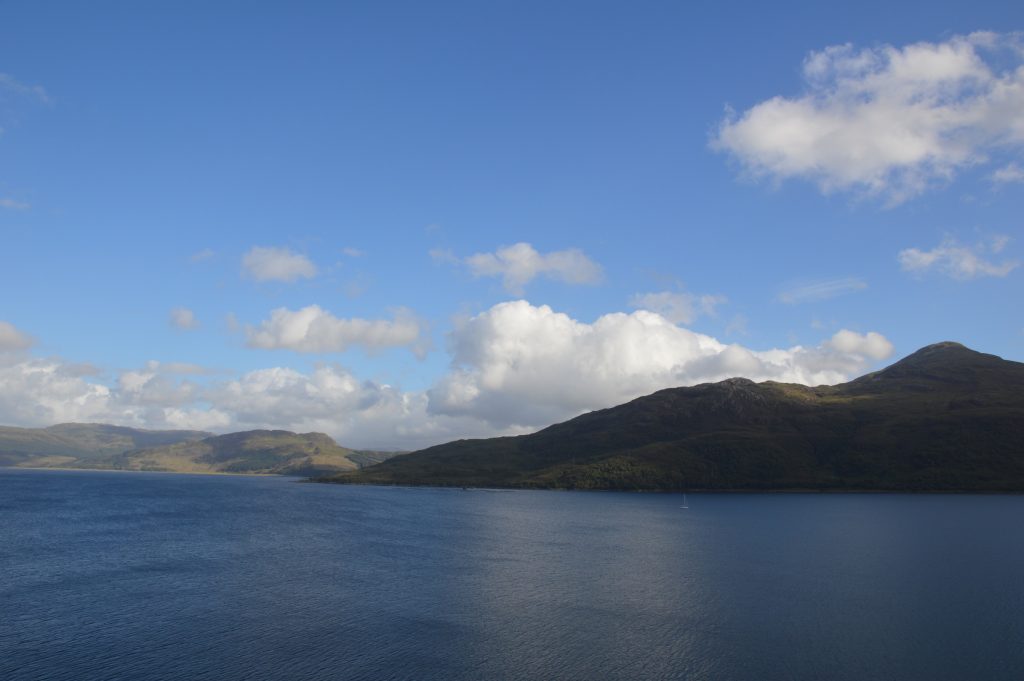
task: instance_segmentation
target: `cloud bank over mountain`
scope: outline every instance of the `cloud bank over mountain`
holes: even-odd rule
[[[544,306],[518,300],[498,304],[458,323],[449,335],[451,369],[428,390],[408,391],[380,382],[360,379],[338,364],[324,362],[305,372],[285,367],[268,367],[225,378],[191,365],[152,363],[105,378],[93,367],[75,364],[56,357],[31,357],[13,341],[0,357],[0,382],[7,387],[0,397],[0,422],[32,426],[68,421],[94,421],[153,428],[186,428],[225,431],[262,427],[327,432],[348,446],[415,448],[463,437],[529,432],[586,411],[612,406],[655,390],[734,377],[815,384],[843,382],[891,355],[893,345],[881,334],[841,330],[815,347],[756,350],[689,330],[650,310],[605,314],[589,324]],[[296,332],[249,329],[265,346],[322,349],[351,342],[347,325],[329,315],[324,332],[309,331],[324,313],[320,308],[309,311]],[[384,325],[381,338],[407,341],[417,336],[412,326],[402,333]],[[355,338],[375,338],[366,326],[357,324]],[[285,310],[278,318],[285,325],[295,313]]]

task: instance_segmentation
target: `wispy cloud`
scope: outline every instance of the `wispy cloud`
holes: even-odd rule
[[[457,265],[461,263],[460,259],[451,249],[433,248],[428,251],[428,254],[433,262],[437,264],[448,264]]]
[[[711,143],[714,148],[731,153],[751,176],[776,179],[802,178],[816,183],[822,191],[852,190],[884,198],[893,205],[951,179],[960,169],[985,162],[990,151],[997,148],[1018,152],[1024,139],[1024,39],[1021,34],[980,32],[936,43],[922,42],[899,47],[890,45],[859,49],[850,44],[833,46],[809,54],[802,67],[808,92],[797,97],[776,96],[722,122]]]
[[[794,305],[798,304],[821,301],[862,290],[867,288],[867,283],[858,278],[847,277],[841,278],[795,283],[779,294],[778,298],[781,302]]]
[[[349,257],[355,258],[359,258],[365,256],[365,251],[357,248],[351,247],[346,247],[341,250],[343,254]]]
[[[991,179],[994,184],[998,186],[1015,183],[1024,183],[1024,169],[1016,163],[1010,163],[1005,166],[997,170],[991,175]]]
[[[28,334],[20,330],[8,321],[0,321],[0,352],[6,352],[27,350],[35,344],[35,339]]]
[[[701,315],[708,316],[715,316],[717,306],[728,302],[727,297],[720,295],[699,295],[685,292],[664,291],[651,293],[635,294],[630,299],[630,306],[635,309],[643,309],[655,312],[676,324],[690,324]]]
[[[997,263],[986,257],[1000,253],[1010,241],[1009,236],[997,235],[973,246],[962,245],[950,236],[943,240],[939,246],[929,250],[910,248],[900,251],[897,257],[903,270],[916,273],[924,273],[933,269],[954,279],[963,281],[983,277],[1005,277],[1018,267],[1019,262],[1010,258]]]
[[[34,98],[44,103],[50,103],[51,99],[44,88],[38,85],[27,85],[19,81],[9,74],[4,73],[0,73],[0,88],[20,95]]]
[[[0,208],[16,210],[27,210],[31,208],[30,204],[26,202],[20,201],[7,197],[0,197]]]
[[[303,255],[295,253],[286,248],[254,246],[244,255],[242,261],[243,273],[257,281],[274,281],[293,282],[301,278],[311,278],[317,275],[318,269],[308,258]]]
[[[550,278],[571,284],[596,284],[603,279],[602,267],[575,248],[545,253],[539,253],[530,243],[520,242],[513,245],[501,247],[494,252],[476,253],[461,260],[449,250],[432,249],[429,254],[437,262],[463,263],[474,277],[500,277],[506,290],[515,295],[522,295],[525,286],[538,277]]]
[[[181,330],[192,330],[198,328],[200,325],[192,310],[184,307],[178,307],[171,310],[169,317],[169,321],[172,326]]]
[[[749,335],[747,318],[741,314],[735,314],[727,325],[724,331],[726,336],[731,336],[736,335],[745,336]]]
[[[193,254],[189,257],[190,262],[196,263],[208,260],[214,257],[215,253],[211,248],[205,248]]]

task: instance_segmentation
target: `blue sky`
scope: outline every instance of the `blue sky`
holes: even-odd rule
[[[950,339],[1009,358],[1024,360],[1022,208],[1024,169],[1024,11],[1012,3],[702,4],[668,3],[48,3],[8,2],[0,6],[0,139],[0,422],[16,426],[95,419],[147,427],[317,429],[357,446],[414,447],[460,436],[523,431],[664,387],[740,375],[815,383],[843,381],[936,341]]]

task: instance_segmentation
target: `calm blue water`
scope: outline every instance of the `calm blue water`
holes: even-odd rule
[[[681,509],[679,496],[602,493],[504,492],[299,485],[289,479],[0,470],[0,679],[669,679],[1023,679],[1024,664],[1024,496],[793,495],[689,495],[690,510]]]

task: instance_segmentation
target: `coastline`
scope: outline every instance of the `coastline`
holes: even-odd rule
[[[503,486],[494,484],[483,486],[453,484],[449,485],[411,482],[395,483],[345,481],[322,478],[303,478],[298,482],[309,483],[401,488],[428,488],[461,491],[500,491],[504,492],[525,491],[629,493],[654,494],[840,494],[936,494],[959,495],[1024,495],[1024,489],[938,489],[916,488],[804,488],[799,487],[759,488],[692,488],[667,490],[647,488],[576,488],[545,486]]]
[[[261,477],[301,478],[301,476],[291,476],[272,473],[247,473],[212,471],[185,471],[118,469],[114,468],[90,468],[60,467],[18,466],[1,466],[0,470],[60,471],[69,472],[108,472],[129,474],[134,473],[150,473],[205,476],[228,476]]]

